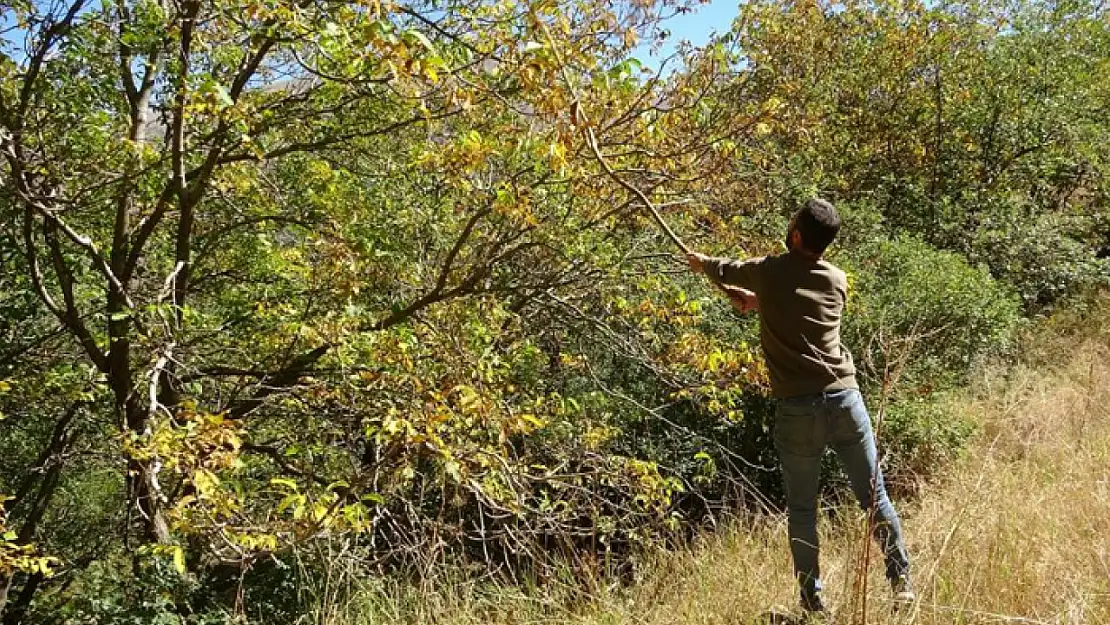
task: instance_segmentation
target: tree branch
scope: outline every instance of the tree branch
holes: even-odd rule
[[[45,32],[39,48],[32,57],[26,74],[25,74],[15,118],[13,122],[19,131],[23,128],[25,115],[29,106],[35,83],[45,62],[46,56],[58,38],[65,34],[87,0],[77,0],[69,9],[61,20],[53,23]]]
[[[65,307],[62,319],[65,324],[78,340],[89,357],[101,372],[107,373],[109,369],[107,357],[97,345],[79,312],[73,288],[74,282],[73,275],[66,261],[52,224],[48,221],[44,223],[43,233],[51,254],[52,264],[62,292]]]
[[[226,409],[227,418],[238,419],[243,418],[260,406],[267,398],[296,384],[299,378],[331,349],[332,345],[324,344],[314,349],[297,356],[287,367],[271,376],[263,378],[259,382],[260,387],[249,398],[235,402]]]
[[[23,477],[19,487],[6,506],[7,510],[15,510],[33,488],[39,477],[46,469],[52,458],[60,453],[65,446],[67,435],[67,428],[83,404],[79,402],[72,404],[55,424],[49,441]]]

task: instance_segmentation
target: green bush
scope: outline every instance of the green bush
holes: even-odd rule
[[[934,397],[926,399],[912,399],[898,402],[888,407],[879,432],[881,447],[887,469],[887,481],[897,489],[912,488],[920,477],[928,477],[957,458],[965,448],[967,443],[976,430],[975,423],[964,414],[955,411],[943,397]]]
[[[74,595],[60,606],[52,605],[52,601],[43,601],[43,605],[35,607],[45,612],[31,614],[32,622],[50,622],[50,617],[69,623],[93,623],[99,625],[221,625],[236,620],[227,610],[196,611],[190,603],[191,596],[198,591],[197,581],[191,578],[187,579],[177,574],[170,563],[152,559],[136,567],[124,557],[118,556],[115,562],[99,561],[77,575]]]
[[[978,357],[1008,350],[1021,319],[1019,300],[1010,288],[992,278],[987,269],[973,267],[959,254],[934,249],[920,239],[905,237],[867,242],[851,250],[840,261],[849,273],[850,292],[844,327],[845,344],[852,350],[866,389],[882,389],[884,378],[896,383],[889,391],[920,396],[961,383]]]
[[[1092,251],[1092,246],[1082,241],[1081,237],[1087,236],[1094,227],[1090,216],[1048,213],[1039,216],[1015,215],[1010,214],[989,219],[975,239],[971,257],[980,258],[989,266],[994,276],[1011,284],[1016,288],[1027,311],[1033,313],[1056,307],[1060,302],[1089,288],[1110,285],[1110,263],[1105,259],[1098,259]]]

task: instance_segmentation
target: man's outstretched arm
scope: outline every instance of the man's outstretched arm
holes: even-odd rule
[[[759,259],[744,261],[735,261],[723,258],[714,258],[695,252],[687,255],[688,264],[694,272],[704,274],[719,286],[729,298],[733,308],[742,313],[758,309],[758,300],[755,292],[756,282],[755,270]]]
[[[695,252],[687,254],[687,261],[691,269],[696,273],[702,273],[714,282],[722,285],[738,287],[758,293],[759,289],[758,270],[764,258],[758,258],[741,261],[724,258],[712,257]]]

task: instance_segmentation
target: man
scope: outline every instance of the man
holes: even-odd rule
[[[886,574],[898,602],[914,601],[909,578],[909,564],[899,518],[886,493],[868,412],[858,388],[852,356],[841,344],[840,328],[846,297],[846,275],[821,257],[838,233],[842,222],[832,204],[820,199],[809,200],[794,216],[787,231],[787,253],[739,262],[692,253],[687,258],[691,269],[726,287],[740,287],[743,291],[729,291],[734,308],[742,312],[755,308],[759,310],[761,340],[774,395],[778,401],[774,440],[781,464],[788,507],[790,545],[804,611],[823,612],[818,559],[817,511],[821,459],[826,446],[831,446],[841,460],[860,505],[874,515],[873,530],[885,556]]]

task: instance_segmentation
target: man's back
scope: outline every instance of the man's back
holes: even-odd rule
[[[857,387],[851,354],[840,343],[840,323],[845,303],[847,284],[845,274],[827,261],[810,259],[796,252],[742,262],[713,259],[706,263],[706,272],[713,280],[749,289],[755,293],[759,301],[762,343],[775,396],[781,398]]]

